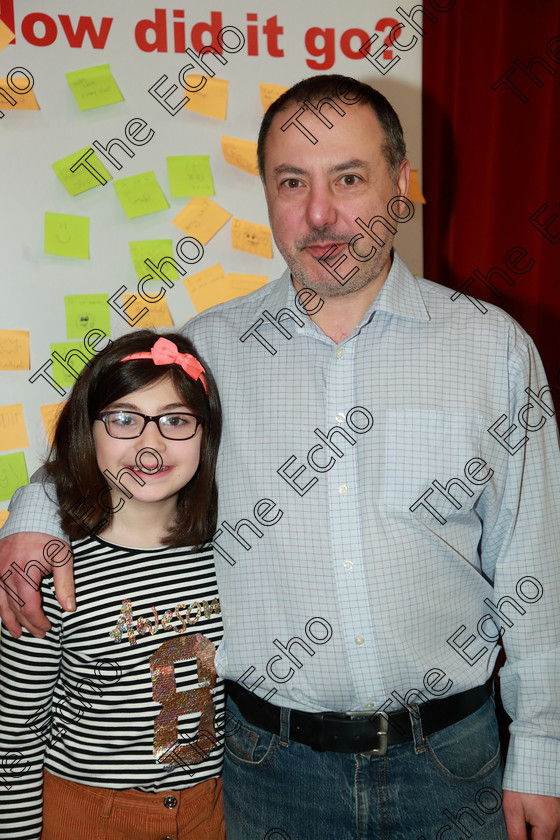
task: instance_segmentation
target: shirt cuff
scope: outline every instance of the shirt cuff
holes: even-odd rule
[[[57,503],[47,495],[45,488],[42,483],[24,485],[15,492],[9,506],[10,514],[5,524],[0,531],[0,538],[23,532],[34,532],[43,533],[55,538],[67,541],[68,539],[61,527]],[[54,485],[50,484],[49,486],[54,494]]]
[[[545,738],[527,738],[519,736],[512,736],[509,745],[503,781],[503,788],[511,791],[556,797],[560,797],[560,740]]]

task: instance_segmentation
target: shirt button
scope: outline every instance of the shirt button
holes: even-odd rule
[[[351,570],[353,567],[353,561],[349,560],[345,560],[343,564],[345,570]]]
[[[172,796],[166,796],[163,801],[164,807],[168,809],[172,809],[176,807],[177,805],[177,801],[176,797]]]
[[[336,418],[337,423],[341,424],[344,423],[346,419],[344,414],[340,412],[336,414]]]
[[[370,702],[366,703],[364,705],[365,710],[366,709],[370,709],[374,707],[374,704]]]
[[[338,347],[336,353],[337,351],[337,357],[340,359],[344,358],[346,353],[346,351],[345,347]]]
[[[342,484],[338,486],[338,491],[340,495],[346,495],[348,491],[348,489],[347,485],[343,484]]]
[[[354,640],[357,645],[361,645],[364,644],[364,637],[361,635],[359,634],[354,637]]]

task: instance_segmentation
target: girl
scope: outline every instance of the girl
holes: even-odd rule
[[[56,600],[51,576],[41,583],[45,609],[52,626],[43,640],[26,632],[17,640],[3,633],[0,655],[0,838],[36,840],[168,840],[224,838],[220,774],[225,693],[214,669],[214,651],[223,634],[212,553],[205,545],[216,530],[217,496],[214,472],[221,431],[221,410],[215,381],[187,338],[175,333],[159,338],[152,330],[140,330],[111,343],[85,367],[61,413],[46,470],[55,485],[63,526],[73,543],[78,607],[75,613],[63,613]],[[50,543],[43,556],[53,556]]]

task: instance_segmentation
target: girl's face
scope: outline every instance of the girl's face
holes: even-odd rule
[[[114,506],[125,496],[125,504],[135,508],[139,504],[165,503],[166,507],[171,503],[176,505],[178,493],[193,477],[199,465],[202,430],[200,425],[194,437],[187,440],[173,440],[162,436],[155,422],[148,422],[140,436],[132,439],[119,439],[109,436],[102,420],[95,420],[92,428],[98,466],[107,479],[110,487]],[[119,410],[132,411],[151,416],[155,416],[167,413],[190,412],[169,378],[162,378],[153,384],[129,394],[106,406],[103,411]],[[129,500],[124,491],[114,486],[118,483],[132,494],[133,498]],[[111,473],[112,481],[105,470]]]

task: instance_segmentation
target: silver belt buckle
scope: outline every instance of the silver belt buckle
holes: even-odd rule
[[[352,719],[357,719],[361,717],[367,717],[370,721],[373,716],[378,720],[378,728],[376,734],[379,738],[379,747],[359,753],[361,755],[371,755],[384,756],[387,754],[388,740],[389,716],[386,711],[378,711],[374,716],[360,712],[346,712],[346,715]]]

